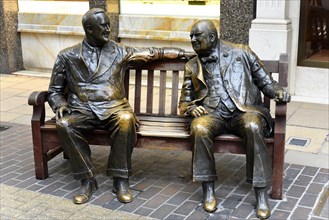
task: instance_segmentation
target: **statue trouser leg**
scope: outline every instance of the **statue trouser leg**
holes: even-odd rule
[[[220,118],[214,116],[210,114],[195,118],[191,122],[190,130],[192,141],[192,167],[193,181],[198,182],[202,182],[203,194],[203,206],[206,211],[211,212],[215,211],[217,208],[217,203],[215,195],[215,181],[217,178],[214,154],[213,140],[214,136],[219,135],[223,130],[224,125],[224,121]]]
[[[122,109],[112,114],[108,121],[106,125],[110,132],[111,145],[111,149],[108,161],[107,174],[113,177],[113,190],[116,194],[119,201],[124,203],[131,202],[133,199],[132,193],[129,186],[129,176],[131,176],[131,158],[132,152],[136,142],[136,128],[135,126],[136,122],[135,117],[132,111],[128,109]]]
[[[92,197],[93,192],[97,190],[97,183],[95,178],[94,180],[93,168],[94,170],[91,160],[91,153],[89,145],[84,137],[80,131],[87,131],[93,128],[92,122],[96,118],[77,113],[71,113],[73,114],[68,114],[58,120],[56,124],[58,133],[60,138],[61,145],[66,153],[69,157],[69,161],[72,169],[74,178],[80,180],[82,185],[78,193],[73,198],[73,202],[76,204],[82,204],[88,201]]]
[[[260,114],[254,113],[243,113],[233,119],[233,126],[232,130],[236,132],[244,138],[246,149],[246,164],[247,182],[251,183],[255,190],[255,194],[257,203],[256,212],[257,217],[264,219],[268,218],[271,214],[269,205],[268,204],[268,199],[267,190],[270,185],[271,181],[272,172],[271,165],[271,159],[268,150],[267,145],[264,139],[264,133],[266,133],[267,125],[265,120]]]
[[[69,161],[72,168],[74,179],[80,180],[94,177],[93,170],[94,168],[91,161],[91,154],[90,147],[87,141],[83,135],[81,131],[87,131],[93,129],[93,126],[91,122],[95,118],[75,112],[71,114],[68,114],[58,120],[56,124],[58,133],[60,138],[61,145],[66,153],[69,157]]]

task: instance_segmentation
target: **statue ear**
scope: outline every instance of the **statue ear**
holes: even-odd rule
[[[86,31],[88,34],[92,34],[93,30],[92,26],[90,25],[86,25]]]
[[[210,33],[210,41],[213,43],[215,41],[216,37],[217,36],[213,33]]]

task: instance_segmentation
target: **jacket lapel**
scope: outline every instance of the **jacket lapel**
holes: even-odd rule
[[[75,59],[72,59],[72,61],[75,60],[75,62],[73,63],[71,63],[75,66],[76,70],[81,74],[79,74],[81,78],[85,81],[89,79],[90,76],[88,68],[85,60],[82,54],[82,44],[80,43],[72,50],[72,54]]]
[[[99,60],[99,63],[94,75],[94,76],[98,76],[104,74],[113,64],[118,54],[117,51],[117,49],[112,41],[110,41],[110,42],[103,46]]]
[[[230,49],[227,47],[221,41],[219,44],[219,49],[220,67],[220,72],[222,76],[223,80],[226,73],[228,67],[231,62],[232,56]]]
[[[197,77],[205,86],[206,88],[206,83],[204,77],[203,67],[201,61],[199,57],[197,57],[197,69],[198,67]]]

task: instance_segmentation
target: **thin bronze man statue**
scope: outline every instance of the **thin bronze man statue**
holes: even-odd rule
[[[110,132],[111,148],[107,168],[107,175],[113,176],[113,189],[119,201],[125,203],[131,202],[133,198],[129,185],[129,176],[131,176],[131,156],[136,138],[136,118],[125,96],[124,83],[124,74],[127,68],[135,64],[161,59],[189,58],[195,53],[189,53],[179,49],[171,48],[139,48],[127,47],[109,40],[110,24],[108,17],[103,9],[93,8],[84,15],[82,19],[85,36],[83,42],[72,47],[65,49],[58,54],[53,70],[49,87],[48,101],[56,115],[56,124],[61,144],[69,159],[75,179],[81,180],[82,185],[78,194],[73,197],[73,203],[82,204],[88,201],[97,188],[97,184],[94,173],[94,169],[91,159],[91,151],[89,145],[84,136],[85,133],[96,128],[103,128]],[[64,95],[67,90],[67,97]]]
[[[290,95],[274,81],[256,55],[252,52],[248,46],[233,44],[219,40],[215,25],[210,20],[200,20],[194,24],[190,33],[192,47],[198,56],[188,61],[185,67],[184,81],[181,94],[179,107],[181,114],[193,117],[190,126],[193,148],[192,163],[193,181],[202,182],[203,192],[203,206],[206,211],[211,212],[215,211],[217,206],[214,188],[217,177],[213,149],[213,138],[225,132],[234,133],[244,138],[246,150],[246,167],[247,181],[253,185],[257,202],[256,212],[257,218],[266,219],[271,215],[267,192],[271,182],[272,171],[269,153],[264,138],[271,134],[273,127],[273,122],[268,110],[262,107],[261,92],[268,97],[278,102],[290,102]]]

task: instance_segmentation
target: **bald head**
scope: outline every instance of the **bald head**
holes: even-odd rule
[[[202,27],[203,30],[208,32],[209,33],[213,33],[215,36],[217,42],[218,38],[218,33],[217,29],[215,25],[211,20],[201,19],[202,20],[198,20],[192,27],[192,31],[194,28],[201,27]]]
[[[83,19],[82,17],[82,22],[85,33],[85,39],[91,46],[95,46],[100,47],[107,43],[109,41],[110,29],[110,22],[108,17],[103,9],[99,8],[92,8],[84,14]]]
[[[105,11],[103,9],[99,8],[93,8],[89,10],[83,15],[82,20],[82,24],[84,29],[86,29],[87,24],[88,25],[90,25],[95,22],[96,16],[94,16],[98,14],[102,14],[106,15]]]
[[[207,56],[217,47],[218,41],[218,35],[216,27],[212,21],[208,20],[198,20],[192,27],[190,35],[191,39],[191,43],[194,50],[199,56]]]

